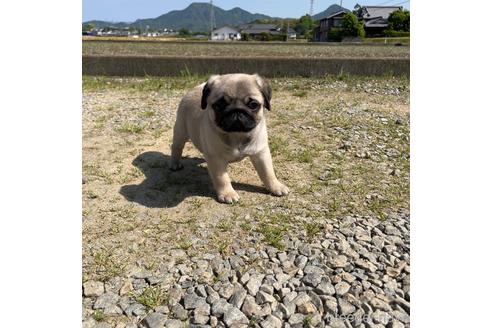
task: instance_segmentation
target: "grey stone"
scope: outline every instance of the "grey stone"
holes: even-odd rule
[[[262,305],[260,304],[268,303],[272,303],[276,302],[275,298],[273,296],[262,291],[259,291],[256,296],[256,303]]]
[[[305,302],[301,304],[300,303],[297,307],[297,310],[301,313],[307,315],[312,314],[316,312],[316,308],[312,302]]]
[[[138,316],[143,316],[147,313],[146,308],[145,306],[139,303],[133,303],[124,308],[124,311],[127,316],[133,316],[131,315]]]
[[[336,292],[335,287],[327,280],[322,280],[320,284],[319,283],[315,289],[315,292],[322,295],[334,295]]]
[[[385,325],[391,320],[391,316],[389,313],[381,311],[382,310],[375,310],[377,311],[373,312],[371,316],[374,322],[377,324],[379,323]]]
[[[300,304],[306,303],[311,301],[310,297],[306,294],[306,293],[302,292],[293,300],[293,303],[297,306],[302,305]]]
[[[261,286],[264,275],[260,274],[262,275],[257,275],[251,276],[247,284],[246,283],[246,288],[248,291],[252,296],[256,296],[256,294]]]
[[[97,298],[93,306],[93,309],[103,309],[112,305],[114,305],[118,302],[119,298],[117,294],[110,292],[101,295]]]
[[[201,297],[206,297],[208,296],[205,288],[203,285],[199,285],[198,287],[197,285],[196,291],[195,289],[197,295]]]
[[[112,316],[122,314],[123,312],[121,308],[117,305],[116,304],[112,304],[104,308],[103,313],[108,316]]]
[[[150,313],[143,319],[142,324],[144,327],[149,328],[163,328],[168,318],[164,315],[159,313]]]
[[[247,317],[251,317],[258,314],[261,310],[261,307],[257,304],[256,303],[254,299],[251,295],[247,295],[244,300],[241,310]]]
[[[342,298],[338,300],[339,310],[340,315],[344,316],[352,313],[355,312],[356,308],[351,304]]]
[[[237,285],[233,294],[231,297],[230,302],[233,305],[238,308],[242,308],[241,307],[245,298],[247,294],[246,290],[240,285]]]
[[[395,310],[391,312],[392,318],[393,318],[405,324],[409,324],[410,322],[410,316],[406,313],[401,311]]]
[[[335,256],[328,261],[328,264],[331,265],[332,268],[343,268],[348,265],[347,258],[347,257],[343,255],[338,255],[336,256]]]
[[[324,307],[327,313],[331,314],[332,315],[337,315],[338,313],[338,302],[336,298],[332,296],[325,296],[323,301],[324,303]]]
[[[318,286],[322,279],[322,275],[318,274],[320,273],[312,272],[314,273],[309,273],[304,276],[302,280],[307,286],[316,287]]]
[[[336,294],[341,296],[345,294],[349,291],[351,286],[346,282],[344,281],[342,281],[335,285],[335,288]]]
[[[182,305],[181,304],[177,304],[172,307],[171,312],[173,313],[174,317],[178,319],[183,321],[188,319],[188,311],[184,309]]]
[[[216,302],[216,301],[220,299],[220,297],[218,293],[211,287],[207,285],[205,288],[208,295],[206,301],[210,304],[212,304]]]
[[[405,328],[405,325],[402,323],[398,321],[393,319],[393,320],[390,321],[388,325],[388,328]]]
[[[197,296],[197,295],[193,293],[191,294],[186,294],[184,297],[184,308],[187,310],[194,309],[201,304],[202,304],[206,303],[206,299],[202,297]]]
[[[262,285],[260,288],[260,291],[262,291],[268,294],[274,295],[273,294],[274,290],[273,286],[266,285]]]
[[[232,295],[234,291],[234,286],[230,283],[222,283],[218,291],[219,294],[222,298],[229,299]]]
[[[165,322],[165,327],[168,328],[185,328],[185,323],[179,320],[174,319],[170,319]]]
[[[295,260],[294,264],[301,269],[304,269],[305,265],[306,266],[308,259],[307,257],[303,255],[299,255]]]
[[[212,306],[211,311],[212,315],[219,317],[220,317],[231,308],[234,307],[224,299],[219,299],[213,303]]]
[[[260,323],[260,326],[263,328],[281,328],[282,326],[282,321],[278,318],[272,315],[268,315],[265,320]]]
[[[284,303],[279,303],[277,307],[273,314],[277,317],[284,320],[289,318],[292,314],[295,309],[295,305],[294,303],[294,307],[288,307],[283,304]]]
[[[181,298],[183,297],[184,293],[182,289],[178,284],[177,286],[171,287],[168,292],[168,305],[172,306],[180,302]]]
[[[205,303],[206,304],[199,305],[193,312],[193,314],[192,323],[197,324],[205,324],[209,321],[210,309],[210,305]]]
[[[294,325],[303,324],[305,316],[303,314],[299,313],[292,314],[288,321],[290,325]]]
[[[377,297],[375,297],[371,299],[369,303],[373,309],[377,309],[385,311],[390,311],[392,310],[390,305],[386,302],[382,300]]]
[[[102,282],[94,281],[88,281],[83,284],[83,288],[84,296],[89,297],[97,297],[103,294],[104,292],[104,285]]]
[[[223,320],[227,327],[237,327],[240,325],[246,325],[250,322],[249,321],[245,314],[235,307],[231,306],[224,314],[224,316]]]
[[[94,325],[94,328],[112,328],[112,325],[108,324],[110,323],[104,322],[99,322]]]

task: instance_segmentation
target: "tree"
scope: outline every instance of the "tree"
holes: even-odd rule
[[[84,32],[88,32],[90,31],[95,27],[94,24],[90,23],[86,23],[88,24],[84,24],[82,27],[82,31]]]
[[[350,12],[343,14],[342,23],[342,33],[344,36],[363,37],[365,36],[365,32],[363,23],[359,21],[358,20],[356,15]]]
[[[178,33],[179,33],[180,36],[188,36],[190,35],[190,31],[189,30],[185,28],[181,28]]]
[[[303,16],[295,23],[294,30],[295,30],[297,34],[302,35],[308,37],[311,35],[315,24],[314,21],[310,15],[307,14]]]
[[[388,20],[388,26],[389,30],[409,32],[410,30],[410,11],[406,10],[402,10],[398,10],[393,12],[389,15]]]

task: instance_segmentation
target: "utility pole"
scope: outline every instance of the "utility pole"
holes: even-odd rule
[[[213,31],[215,27],[215,20],[214,9],[213,0],[211,0],[210,3],[210,40],[212,40],[213,35]]]
[[[290,41],[289,40],[289,36],[290,22],[291,21],[287,20],[287,24],[286,37],[286,42]]]
[[[311,0],[310,3],[310,11],[309,13],[311,17],[313,16],[314,2],[314,0]]]

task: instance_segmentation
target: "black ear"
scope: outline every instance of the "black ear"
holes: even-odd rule
[[[264,99],[264,106],[269,110],[271,110],[271,106],[270,103],[272,96],[272,91],[271,87],[267,81],[263,78],[257,75],[257,81]]]
[[[207,108],[207,99],[211,92],[211,90],[208,82],[207,82],[204,87],[202,91],[201,106],[201,107],[203,110]]]

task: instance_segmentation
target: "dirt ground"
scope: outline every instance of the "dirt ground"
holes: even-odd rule
[[[142,265],[151,268],[166,260],[170,250],[178,248],[199,254],[212,251],[228,253],[233,242],[249,247],[248,236],[253,233],[262,233],[263,242],[280,248],[279,237],[289,233],[304,233],[315,238],[324,222],[351,214],[374,215],[384,220],[401,209],[409,209],[409,79],[379,78],[274,79],[270,81],[274,90],[271,112],[266,113],[274,165],[279,180],[288,185],[291,191],[290,196],[279,198],[269,195],[263,187],[249,160],[230,165],[229,173],[241,198],[238,204],[226,205],[217,202],[201,155],[190,142],[185,148],[184,170],[172,172],[168,169],[173,126],[178,102],[188,89],[203,81],[206,77],[158,78],[117,78],[83,77],[83,269],[84,279],[106,280]]]

